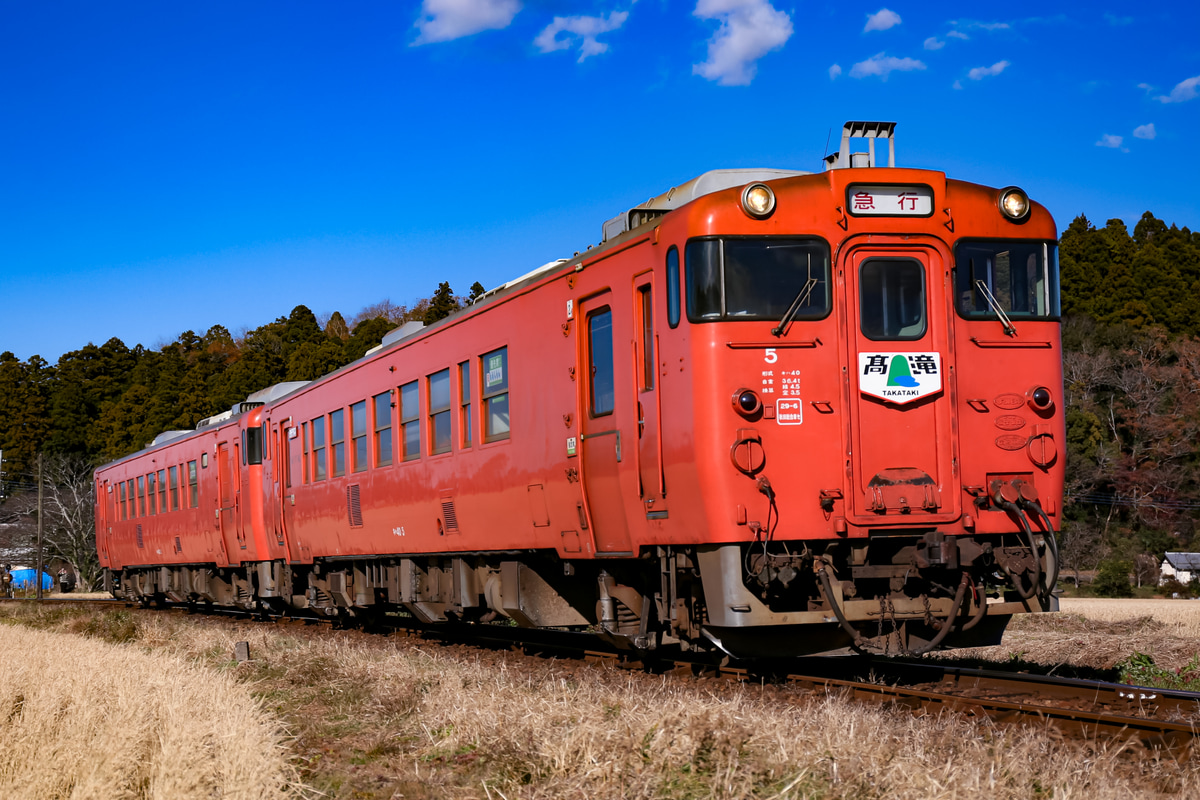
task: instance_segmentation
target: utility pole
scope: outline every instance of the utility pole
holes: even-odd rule
[[[43,489],[43,454],[39,451],[37,463],[38,500],[37,563],[35,576],[36,586],[36,597],[39,602],[43,599],[43,583],[42,579],[43,569],[43,553],[42,549],[44,522]]]

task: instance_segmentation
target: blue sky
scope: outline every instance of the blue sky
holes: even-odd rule
[[[62,353],[116,336],[129,345],[161,346],[188,329],[257,327],[305,303],[319,315],[338,310],[348,317],[382,298],[408,305],[446,280],[461,294],[476,280],[489,287],[599,241],[602,221],[708,169],[753,166],[815,170],[847,119],[895,120],[899,165],[943,170],[952,177],[996,186],[1018,184],[1052,211],[1061,230],[1080,212],[1099,225],[1116,216],[1132,225],[1146,209],[1170,223],[1200,228],[1200,3],[1007,3],[980,17],[977,3],[866,3],[747,0],[571,2],[564,0],[425,0],[421,2],[0,2],[0,350],[55,361]]]

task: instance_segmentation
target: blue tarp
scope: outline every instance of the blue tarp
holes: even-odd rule
[[[16,589],[32,589],[36,588],[35,578],[36,570],[32,568],[23,568],[12,570],[13,586]],[[52,577],[48,574],[42,571],[42,586],[43,590],[50,590],[54,585]]]

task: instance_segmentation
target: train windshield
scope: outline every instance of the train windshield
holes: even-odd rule
[[[685,270],[687,317],[693,322],[737,320],[780,320],[793,301],[800,300],[799,308],[793,319],[799,320],[824,318],[830,311],[829,267],[829,245],[822,240],[813,238],[752,237],[741,238],[697,239],[688,242],[685,252]]]
[[[1059,278],[1056,245],[1044,242],[997,241],[962,241],[955,248],[956,287],[959,314],[968,318],[997,318],[993,305],[1003,311],[1006,316],[1024,319],[1054,319],[1060,316]]]

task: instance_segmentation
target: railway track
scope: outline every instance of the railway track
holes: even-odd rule
[[[865,702],[881,703],[923,714],[954,712],[1000,724],[1020,723],[1048,727],[1073,738],[1110,742],[1130,742],[1178,756],[1190,753],[1200,733],[1200,693],[1132,686],[1108,682],[973,668],[891,658],[831,657],[748,663],[692,657],[685,652],[646,660],[629,651],[621,651],[596,634],[475,624],[429,625],[407,617],[390,615],[375,621],[374,627],[390,633],[458,645],[517,650],[532,656],[584,659],[618,668],[659,672],[685,678],[716,678],[749,682],[770,681],[809,691],[837,692]],[[203,614],[244,620],[250,618],[309,624],[325,621],[318,618],[205,608]],[[44,600],[44,604],[70,604],[95,608],[131,607],[123,600]],[[167,608],[183,612],[198,610],[171,604]]]

